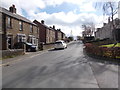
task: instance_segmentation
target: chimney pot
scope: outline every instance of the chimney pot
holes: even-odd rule
[[[14,3],[10,8],[9,6],[9,11],[13,13],[16,13],[16,9]]]
[[[14,3],[12,6],[15,8],[15,7]]]
[[[107,23],[103,23],[103,26],[107,25],[105,24]]]
[[[44,24],[44,20],[41,20],[41,23]]]
[[[55,25],[53,25],[53,29],[55,29]]]

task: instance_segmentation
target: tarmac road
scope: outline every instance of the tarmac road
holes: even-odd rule
[[[42,53],[38,53],[33,55],[27,56],[23,58],[21,57],[19,61],[11,63],[10,65],[2,67],[2,84],[3,88],[118,88],[118,67],[119,65],[117,63],[105,61],[104,60],[94,59],[87,56],[83,51],[83,45],[80,41],[76,41],[68,45],[68,49],[56,50],[52,49],[44,52]]]

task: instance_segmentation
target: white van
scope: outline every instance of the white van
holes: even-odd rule
[[[55,47],[53,48],[58,49],[63,49],[67,48],[67,44],[62,40],[59,40],[55,42]]]

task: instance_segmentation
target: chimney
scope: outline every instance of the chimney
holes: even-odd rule
[[[9,9],[10,12],[15,13],[16,13],[16,9],[14,3]]]
[[[48,28],[53,28],[51,26]]]
[[[110,23],[110,17],[108,17],[108,23]]]
[[[53,29],[55,29],[55,25],[53,25]]]
[[[41,20],[41,23],[44,24],[44,20]]]
[[[61,31],[61,29],[57,29],[60,31]]]
[[[105,24],[107,23],[103,23],[103,26],[107,25]]]
[[[97,28],[97,31],[101,30],[99,29],[101,28]]]

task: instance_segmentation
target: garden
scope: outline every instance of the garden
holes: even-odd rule
[[[120,59],[120,43],[113,44],[101,45],[97,45],[93,43],[85,43],[84,46],[85,46],[85,50],[88,54],[97,56],[109,58],[116,59]]]

